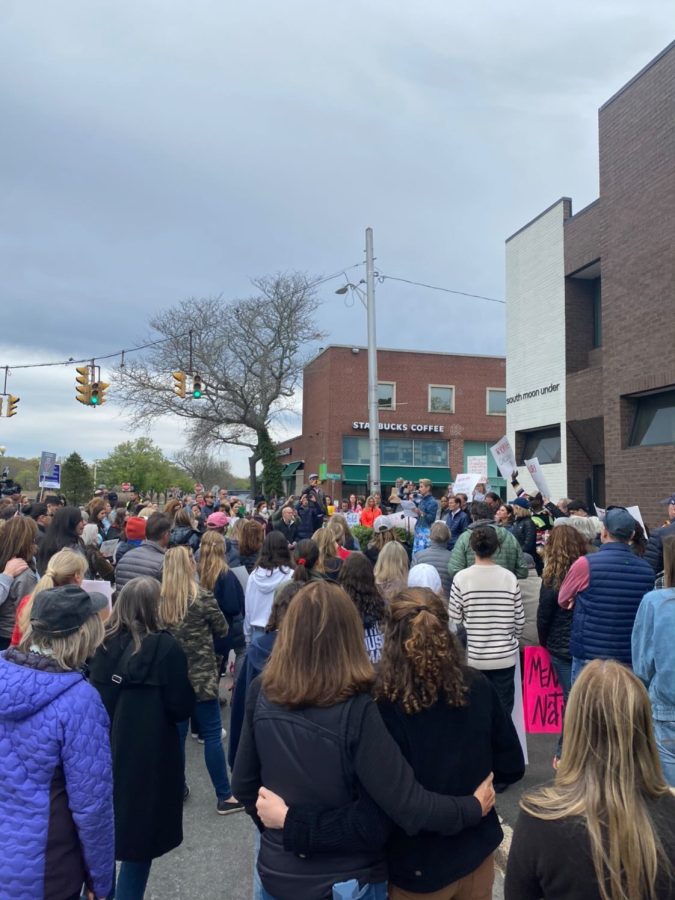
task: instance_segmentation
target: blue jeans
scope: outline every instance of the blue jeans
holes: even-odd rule
[[[573,657],[572,661],[571,674],[571,685],[573,685],[583,669],[588,663],[592,661],[591,659],[585,659]]]
[[[197,722],[200,735],[204,741],[204,756],[207,769],[216,793],[217,799],[229,799],[232,795],[221,737],[222,723],[219,703],[218,699],[202,701],[197,701],[194,708],[193,717]],[[177,725],[180,736],[184,771],[185,769],[185,742],[187,735],[189,720],[185,720]]]
[[[113,888],[107,899],[109,900],[143,900],[144,895],[151,868],[152,860],[140,862],[130,861],[123,861],[120,866],[119,875],[113,882]]]
[[[382,882],[369,884],[359,887],[358,882],[354,879],[350,882],[341,882],[333,886],[333,897],[336,900],[387,900],[388,892],[387,882]],[[262,900],[275,900],[275,898],[262,887]]]
[[[654,720],[653,724],[657,747],[664,775],[666,781],[671,787],[675,787],[675,722]]]

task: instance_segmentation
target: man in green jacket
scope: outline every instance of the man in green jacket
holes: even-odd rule
[[[517,578],[526,578],[528,574],[528,567],[521,548],[516,538],[505,528],[497,525],[491,516],[489,506],[484,502],[474,502],[470,506],[470,511],[472,522],[468,529],[459,537],[452,550],[448,566],[449,575],[453,578],[457,572],[473,565],[475,561],[475,555],[470,546],[470,539],[472,530],[479,526],[488,525],[494,526],[498,534],[499,548],[491,559],[497,564],[507,569],[515,574]]]

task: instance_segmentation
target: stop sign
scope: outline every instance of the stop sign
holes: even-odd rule
[[[131,489],[131,484],[127,482],[121,484],[121,490],[125,492],[129,492]]]

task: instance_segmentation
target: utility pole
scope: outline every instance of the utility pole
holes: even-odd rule
[[[370,494],[380,493],[379,417],[378,394],[377,355],[375,293],[374,257],[373,250],[373,230],[369,226],[366,230],[366,273],[367,307],[368,363],[368,399],[369,421],[370,477]]]

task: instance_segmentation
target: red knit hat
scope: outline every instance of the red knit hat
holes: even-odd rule
[[[126,534],[127,540],[144,540],[146,535],[146,519],[141,517],[131,517],[127,519],[126,526]]]

